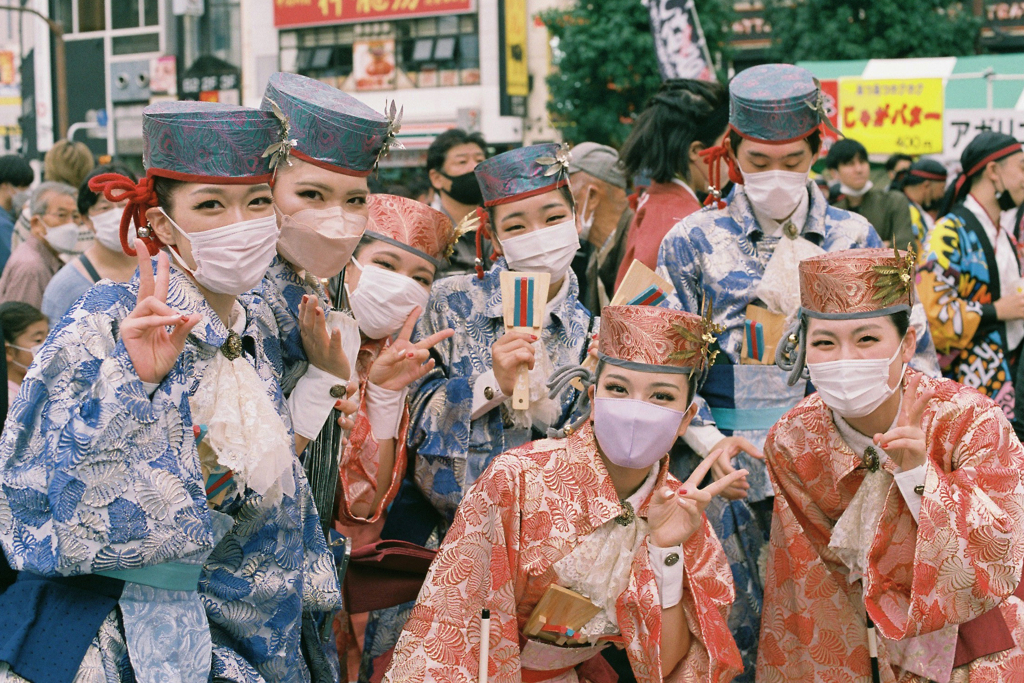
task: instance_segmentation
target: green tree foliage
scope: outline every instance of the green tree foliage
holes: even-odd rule
[[[593,141],[619,147],[628,135],[632,121],[661,84],[647,10],[640,0],[579,0],[571,10],[552,9],[538,15],[552,36],[553,72],[547,79],[550,95],[548,109],[552,119],[568,142]],[[725,42],[732,14],[729,0],[698,0],[697,8],[712,55],[726,51]]]
[[[766,0],[765,15],[772,28],[773,51],[779,61],[928,57],[974,54],[982,20],[971,13],[971,4],[942,0]]]

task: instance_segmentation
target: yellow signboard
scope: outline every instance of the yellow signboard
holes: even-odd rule
[[[915,154],[934,154],[942,151],[944,94],[942,78],[871,80],[856,78],[839,79],[839,124],[843,134],[862,143],[869,153],[886,154],[900,153]]]
[[[526,58],[527,26],[527,13],[526,0],[504,0],[504,37],[505,93],[511,97],[525,97],[529,95],[529,76]]]

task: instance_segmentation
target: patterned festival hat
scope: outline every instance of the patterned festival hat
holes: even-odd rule
[[[316,80],[296,74],[279,72],[272,75],[267,86],[261,108],[284,118],[288,131],[282,145],[272,150],[268,150],[272,167],[287,162],[288,155],[338,173],[362,177],[367,176],[390,147],[395,146],[395,136],[400,126],[400,115],[389,117],[375,111],[352,96]]]
[[[143,109],[144,163],[148,176],[158,176],[190,182],[211,182],[249,184],[269,181],[271,174],[269,161],[262,155],[267,148],[280,140],[281,126],[272,113],[234,105],[189,101],[157,102]]]
[[[568,185],[570,155],[567,146],[553,143],[545,143],[511,150],[487,159],[476,166],[475,173],[481,189],[485,207],[508,203],[545,193]]]
[[[766,64],[744,70],[730,82],[730,127],[744,138],[756,141],[782,144],[806,138],[827,119],[821,99],[820,86],[808,70],[787,64]]]
[[[120,174],[101,174],[90,179],[89,188],[116,203],[127,201],[120,225],[120,236],[123,252],[133,256],[137,253],[128,243],[128,229],[133,221],[139,238],[153,257],[164,246],[147,225],[146,210],[159,206],[153,178],[161,177],[179,181],[224,184],[255,184],[268,182],[272,177],[270,162],[264,153],[267,148],[280,142],[283,130],[280,121],[273,113],[232,105],[191,101],[167,101],[149,105],[143,110],[144,164],[147,175],[136,182]]]
[[[711,348],[723,329],[711,322],[711,308],[708,304],[703,317],[689,313],[651,306],[607,306],[602,310],[598,354],[600,359],[610,364],[635,370],[666,373],[699,374],[714,361],[718,351]]]
[[[456,231],[450,219],[443,213],[415,200],[387,194],[371,194],[367,200],[369,222],[364,237],[380,240],[397,246],[427,260],[438,268],[442,268],[450,255],[457,240]]]
[[[805,259],[799,263],[802,314],[812,317],[831,320],[878,317],[901,311],[910,311],[914,303],[915,289],[915,254],[911,251],[903,252],[881,248],[837,251]]]

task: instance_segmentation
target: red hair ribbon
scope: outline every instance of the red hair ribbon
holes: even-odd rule
[[[727,148],[723,144],[702,150],[698,153],[708,165],[709,192],[704,202],[705,207],[717,201],[717,208],[724,209],[726,204],[721,195],[722,184],[720,174],[720,161],[724,159],[727,163],[729,180],[736,184],[743,183],[743,178]]]
[[[147,176],[136,182],[120,174],[112,173],[104,173],[96,176],[89,181],[89,187],[93,192],[102,193],[107,200],[116,203],[127,201],[120,223],[120,241],[125,254],[135,256],[137,251],[129,246],[127,238],[130,222],[134,221],[137,230],[147,225],[146,213],[148,209],[158,207],[158,202],[154,187],[154,178]],[[138,239],[145,244],[150,255],[155,256],[164,245],[155,235],[144,236],[139,235]]]
[[[481,222],[477,228],[475,237],[476,245],[476,253],[475,266],[477,278],[483,280],[485,271],[482,244],[483,233],[487,231],[488,219],[489,217],[487,211],[482,207],[477,207],[475,211]]]

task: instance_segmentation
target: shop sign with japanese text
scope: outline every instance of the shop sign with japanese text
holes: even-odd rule
[[[1024,110],[998,109],[949,109],[944,112],[944,142],[943,157],[952,160],[958,160],[964,149],[975,136],[986,131],[994,131],[1009,135],[1019,140],[1024,140]]]
[[[900,152],[910,154],[933,154],[942,151],[944,94],[942,79],[937,78],[878,80],[868,80],[857,78],[844,78],[839,81],[839,124],[843,134],[862,143],[869,153],[888,154]]]
[[[322,24],[353,23],[422,16],[473,12],[475,8],[475,0],[274,0],[274,25],[279,28]]]

